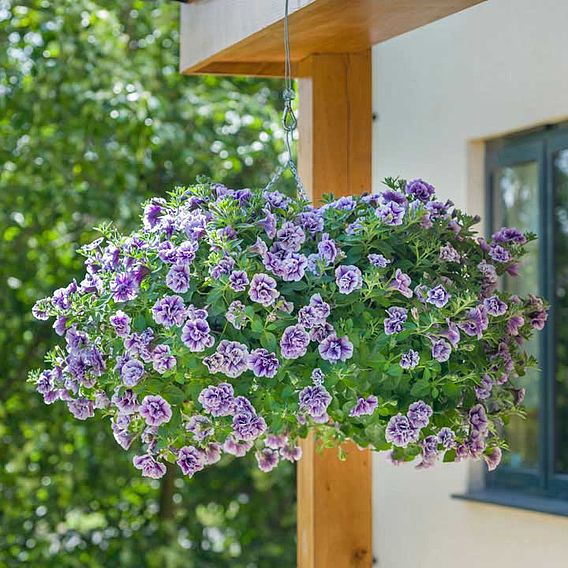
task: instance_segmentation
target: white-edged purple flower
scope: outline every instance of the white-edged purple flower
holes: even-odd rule
[[[244,291],[249,283],[248,277],[245,271],[241,270],[233,271],[229,276],[229,284],[232,289],[236,292],[240,292]]]
[[[350,410],[349,416],[353,417],[357,417],[365,415],[371,415],[375,411],[378,406],[378,400],[376,396],[371,395],[366,398],[363,397],[359,397],[355,406]]]
[[[334,334],[326,337],[318,346],[318,350],[322,359],[326,360],[332,363],[335,363],[339,361],[345,361],[353,356],[353,345],[349,340],[348,336],[339,337]]]
[[[511,253],[506,249],[502,246],[498,244],[492,244],[489,251],[489,255],[495,262],[504,263],[511,261]]]
[[[211,421],[208,417],[199,415],[191,416],[186,425],[186,430],[192,434],[195,439],[199,442],[203,442],[207,438],[213,435],[214,431],[214,428]]]
[[[143,455],[137,455],[133,457],[133,464],[135,468],[142,471],[142,476],[154,479],[160,479],[166,474],[166,468],[165,464],[158,462],[151,454],[145,454]]]
[[[400,413],[390,418],[386,428],[385,437],[386,441],[392,443],[394,446],[406,448],[409,443],[413,443],[417,441],[419,436],[419,430],[412,426],[407,416],[405,416]]]
[[[324,227],[324,221],[321,214],[321,210],[314,209],[300,213],[297,219],[297,223],[306,231],[312,236],[319,232],[323,231]]]
[[[290,222],[287,222],[283,224],[282,228],[277,231],[276,236],[279,244],[282,249],[291,252],[298,252],[305,241],[305,234],[302,228],[297,226]]]
[[[324,420],[327,421],[327,411],[332,399],[331,395],[323,385],[317,384],[318,385],[307,386],[299,393],[299,410],[306,413],[316,420],[326,419]]]
[[[139,412],[141,416],[149,426],[159,426],[170,421],[172,414],[171,406],[165,399],[158,395],[146,395],[142,401]]]
[[[349,294],[355,290],[360,289],[363,283],[362,278],[362,274],[359,268],[353,265],[341,265],[335,269],[335,281],[339,291],[342,294]]]
[[[280,341],[280,345],[282,356],[287,359],[296,359],[306,354],[310,341],[310,337],[304,328],[299,325],[294,325],[286,328],[284,331]]]
[[[498,447],[494,447],[484,453],[483,457],[487,465],[488,471],[494,471],[498,467],[501,462],[502,458],[502,449]]]
[[[68,409],[75,418],[81,420],[85,420],[94,416],[94,407],[92,401],[85,398],[81,398],[67,402]]]
[[[187,316],[187,311],[185,307],[183,299],[177,295],[173,295],[169,296],[166,296],[156,301],[152,309],[153,320],[158,324],[160,324],[167,328],[174,326],[180,326],[184,321]]]
[[[236,439],[246,441],[254,441],[266,431],[266,422],[262,417],[250,412],[241,412],[234,415],[232,422],[233,434]]]
[[[233,270],[236,264],[234,259],[228,256],[226,256],[220,260],[217,264],[210,269],[210,274],[213,279],[217,280],[220,276],[225,275],[229,275]]]
[[[448,340],[453,348],[459,343],[461,336],[458,328],[448,317],[446,320],[447,325],[447,329],[439,333]]]
[[[208,322],[203,319],[191,319],[186,322],[182,329],[181,338],[182,342],[186,345],[191,352],[201,352],[208,348],[212,347],[214,343],[214,339],[210,332],[210,328]]]
[[[420,358],[418,352],[414,350],[410,349],[410,350],[406,352],[401,355],[400,363],[400,367],[407,370],[414,369],[419,363]]]
[[[394,278],[389,284],[389,289],[400,292],[404,296],[407,298],[411,298],[413,296],[413,292],[410,287],[411,281],[411,277],[404,273],[400,269],[396,269]]]
[[[432,416],[433,412],[432,408],[422,400],[420,400],[411,404],[408,409],[407,416],[411,426],[416,429],[421,429],[427,426],[429,422],[430,417]]]
[[[114,315],[109,318],[109,320],[114,329],[116,333],[119,337],[127,337],[130,332],[130,328],[131,318],[127,314],[120,310],[118,310]]]
[[[227,320],[235,329],[239,330],[246,324],[247,318],[245,311],[246,307],[242,302],[236,300],[229,305],[225,316]]]
[[[139,285],[133,273],[120,273],[116,275],[110,287],[115,302],[123,302],[133,300],[138,296],[139,289]]]
[[[476,386],[474,390],[475,390],[476,396],[479,400],[484,400],[490,397],[493,386],[493,381],[489,375],[484,374],[481,379],[480,384]]]
[[[469,422],[473,430],[478,432],[485,433],[488,428],[488,421],[485,409],[482,404],[478,404],[471,408],[469,412]]]
[[[284,281],[299,281],[304,277],[306,269],[308,266],[308,261],[304,254],[290,253],[282,259],[278,273]]]
[[[492,316],[499,316],[503,315],[507,311],[508,307],[506,303],[497,296],[493,295],[491,297],[484,299],[483,303],[486,309],[488,314]]]
[[[255,453],[255,457],[257,461],[259,469],[264,472],[269,472],[273,470],[278,464],[279,460],[279,453],[269,448],[263,448],[265,449],[259,450]]]
[[[196,473],[204,469],[203,458],[203,454],[196,448],[192,446],[183,446],[177,453],[177,462],[183,474],[188,476],[191,478]]]
[[[159,373],[162,374],[172,369],[176,366],[176,358],[171,354],[171,350],[169,345],[164,345],[162,344],[155,347],[152,353],[152,362],[154,370]]]
[[[525,244],[527,240],[524,234],[518,229],[514,228],[502,227],[492,235],[492,241],[497,243],[514,244]]]
[[[517,336],[519,333],[520,328],[524,325],[525,321],[523,317],[519,315],[516,315],[511,317],[508,321],[506,326],[508,335]]]
[[[429,290],[428,289],[427,297],[426,301],[431,304],[439,308],[445,307],[448,302],[450,298],[450,294],[446,290],[441,284],[440,284]]]
[[[408,310],[404,308],[400,307],[391,307],[386,310],[388,317],[384,321],[384,330],[387,335],[392,335],[400,332],[404,329],[404,324],[407,320],[408,314]]]
[[[446,243],[445,245],[440,248],[439,256],[440,260],[447,262],[458,263],[461,261],[461,257],[457,250],[450,244]]]
[[[173,291],[177,293],[185,293],[189,289],[190,277],[189,267],[184,264],[174,264],[167,273],[166,278],[166,285]]]
[[[284,447],[288,444],[288,436],[284,434],[280,435],[271,434],[267,434],[265,441],[265,446],[271,449],[276,450],[280,449]]]
[[[397,226],[402,224],[406,209],[403,205],[399,204],[395,201],[388,201],[376,209],[375,213],[386,225],[393,226]]]
[[[251,300],[264,306],[269,306],[273,304],[281,293],[277,290],[277,285],[275,279],[268,275],[263,273],[258,273],[253,276],[249,290],[249,296]]]
[[[120,368],[120,375],[123,382],[125,386],[130,387],[134,387],[139,383],[145,372],[143,363],[136,359],[128,359]]]
[[[443,339],[438,339],[432,338],[432,345],[431,352],[433,358],[440,362],[448,361],[451,356],[452,348],[450,343]]]
[[[302,448],[299,446],[287,445],[280,449],[280,456],[288,461],[292,463],[297,462],[301,459],[302,455]]]
[[[330,264],[335,261],[339,253],[339,248],[334,240],[330,238],[329,233],[323,233],[321,241],[318,244],[318,254],[321,259],[325,260],[326,264]]]
[[[231,384],[227,383],[221,383],[216,386],[209,386],[201,391],[198,398],[199,403],[200,403],[205,411],[215,417],[226,416],[232,414],[234,402],[234,390]]]
[[[488,325],[487,309],[482,305],[470,309],[465,320],[457,324],[460,329],[470,336],[476,336],[479,340],[483,336],[483,332],[487,329]]]
[[[430,201],[434,194],[435,190],[433,186],[421,179],[417,179],[407,182],[406,187],[406,192],[413,197],[418,200],[424,203]]]
[[[280,364],[275,354],[268,351],[262,348],[258,348],[251,352],[248,359],[248,365],[256,377],[264,377],[273,378],[276,374],[280,365]]]
[[[368,259],[371,265],[377,268],[385,268],[391,261],[385,257],[381,254],[369,254]]]
[[[249,352],[247,346],[241,343],[234,341],[223,340],[218,344],[217,353],[223,357],[223,360],[221,372],[227,376],[235,379],[248,369],[248,364]]]
[[[223,446],[223,450],[225,453],[233,455],[237,457],[244,457],[248,452],[254,445],[254,441],[250,441],[240,440],[236,438],[232,433],[225,440]]]
[[[446,449],[450,449],[454,447],[455,443],[455,433],[449,427],[444,427],[439,430],[437,438],[439,443]]]

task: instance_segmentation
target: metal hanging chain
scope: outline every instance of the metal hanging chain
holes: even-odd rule
[[[285,0],[284,31],[284,40],[285,60],[284,79],[285,87],[283,92],[284,106],[282,117],[282,124],[285,134],[285,140],[287,156],[286,162],[278,168],[267,185],[265,189],[270,191],[276,183],[287,169],[293,174],[299,196],[308,200],[308,196],[300,178],[297,168],[292,156],[293,135],[297,127],[297,120],[293,108],[292,103],[295,98],[295,92],[293,86],[291,68],[291,61],[288,18],[289,14],[289,0]]]

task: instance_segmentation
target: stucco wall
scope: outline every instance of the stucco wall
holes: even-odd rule
[[[568,0],[489,0],[484,4],[377,46],[373,54],[374,109],[378,116],[374,125],[373,174],[375,190],[384,176],[423,177],[435,184],[442,196],[452,198],[457,205],[473,212],[483,213],[483,140],[502,134],[568,119]],[[494,568],[565,568],[568,564],[568,519],[554,516],[450,499],[450,494],[464,492],[467,486],[469,466],[462,464],[441,466],[431,471],[415,471],[412,466],[396,467],[387,464],[380,455],[374,458],[374,548],[379,568]]]

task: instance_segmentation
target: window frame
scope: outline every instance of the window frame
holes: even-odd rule
[[[499,227],[500,200],[495,185],[497,171],[501,168],[534,161],[538,168],[538,201],[540,210],[539,227],[539,293],[550,301],[549,321],[539,336],[539,361],[541,369],[538,416],[538,436],[539,452],[538,467],[534,469],[513,468],[503,465],[485,476],[486,489],[491,492],[510,492],[557,499],[568,500],[568,474],[556,473],[555,468],[555,449],[557,445],[555,395],[556,380],[555,333],[555,229],[554,215],[555,193],[553,169],[553,158],[555,153],[564,149],[568,150],[568,124],[560,124],[487,142],[485,160],[485,210],[487,222],[486,232],[488,236]]]

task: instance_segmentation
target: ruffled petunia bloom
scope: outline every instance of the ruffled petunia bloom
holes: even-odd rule
[[[279,296],[280,292],[277,289],[276,281],[269,275],[262,273],[258,273],[253,276],[249,290],[249,296],[252,301],[259,303],[264,306],[269,306],[273,304]]]
[[[428,291],[426,301],[431,304],[439,308],[445,307],[449,300],[450,295],[442,285],[438,285]]]
[[[284,250],[291,252],[298,252],[305,241],[305,234],[302,228],[297,226],[290,222],[285,222],[282,228],[277,231],[276,236],[278,243],[282,248]]]
[[[422,202],[428,202],[433,196],[435,192],[435,188],[423,180],[419,179],[415,179],[406,183],[406,191],[409,195],[418,200]]]
[[[202,390],[198,398],[199,403],[202,405],[205,411],[215,417],[222,416],[232,415],[234,402],[234,391],[232,385],[228,383],[221,383],[216,386],[210,386]]]
[[[139,383],[145,372],[143,363],[136,359],[129,359],[121,366],[120,371],[120,375],[125,386],[130,387],[134,387]]]
[[[409,443],[413,443],[417,441],[419,436],[419,430],[412,426],[407,416],[405,416],[399,413],[391,418],[388,423],[385,434],[385,439],[389,442],[398,447],[407,447]]]
[[[460,329],[470,336],[476,336],[479,340],[483,335],[483,333],[487,328],[489,324],[487,314],[487,309],[482,305],[481,305],[468,311],[467,318],[463,321],[457,324]]]
[[[432,416],[433,412],[432,408],[427,404],[421,400],[410,404],[408,411],[407,416],[410,423],[413,428],[420,429],[425,427],[428,425],[430,417]]]
[[[353,265],[343,265],[336,268],[335,273],[335,279],[338,289],[341,294],[349,294],[355,290],[360,289],[363,283],[361,270],[357,267]]]
[[[357,417],[365,415],[371,415],[375,411],[378,406],[378,401],[377,396],[371,395],[366,398],[359,397],[355,406],[350,411],[349,415],[353,417]]]
[[[386,310],[388,317],[384,321],[384,330],[387,335],[392,335],[400,332],[404,329],[404,324],[407,320],[408,314],[408,310],[404,308],[400,307],[392,307]]]
[[[131,318],[125,313],[121,310],[118,310],[114,315],[109,318],[109,320],[114,329],[116,333],[119,337],[127,337],[130,333],[130,328]]]
[[[237,377],[247,370],[248,366],[249,351],[246,345],[235,341],[221,340],[217,349],[217,354],[221,356],[223,360],[221,372],[227,376],[233,378]]]
[[[197,319],[193,320],[188,320],[182,329],[181,340],[187,346],[191,352],[201,352],[213,346],[214,342],[214,339],[210,332],[210,328],[208,322],[203,319]]]
[[[153,318],[155,322],[162,325],[167,328],[174,326],[181,326],[187,316],[187,311],[185,307],[183,299],[177,295],[172,295],[170,296],[166,296],[156,301],[152,309]]]
[[[378,268],[385,268],[391,261],[385,257],[381,254],[369,254],[368,259],[371,265]]]
[[[144,455],[136,455],[133,459],[133,464],[135,468],[142,471],[142,476],[154,479],[160,479],[166,474],[166,468],[165,464],[158,462],[151,454],[146,454]]]
[[[322,341],[318,347],[321,358],[335,364],[337,361],[345,361],[353,356],[353,345],[346,336],[340,338],[335,335],[329,335]]]
[[[159,345],[154,348],[152,355],[152,362],[154,370],[159,373],[162,374],[172,369],[176,366],[176,358],[171,354],[171,350],[169,345]]]
[[[443,339],[432,339],[432,346],[431,350],[433,358],[440,362],[448,361],[451,355],[452,349],[451,344]]]
[[[330,394],[323,385],[306,386],[299,394],[299,410],[306,413],[316,420],[324,418],[327,420],[327,409],[331,402],[332,398]]]
[[[321,259],[325,260],[326,264],[331,264],[335,261],[339,253],[339,248],[334,240],[330,238],[329,234],[323,232],[321,241],[318,244],[318,252]]]
[[[404,369],[409,370],[415,368],[419,363],[420,358],[418,352],[414,350],[410,349],[409,351],[402,354],[400,361],[400,366]]]
[[[190,282],[190,274],[188,266],[184,264],[174,264],[170,269],[166,276],[166,285],[173,291],[177,293],[184,293],[188,291]]]
[[[94,407],[92,401],[85,398],[80,398],[76,400],[72,400],[67,403],[68,408],[72,415],[77,419],[81,420],[85,420],[94,416]]]
[[[397,291],[407,298],[411,298],[413,296],[413,292],[410,286],[411,282],[411,278],[407,274],[403,273],[400,269],[396,269],[395,275],[393,279],[389,284],[389,289]]]
[[[142,401],[139,412],[141,416],[149,426],[159,426],[170,421],[172,414],[171,405],[159,395],[147,395]]]
[[[273,470],[278,464],[279,460],[279,453],[269,448],[265,448],[256,452],[255,457],[257,461],[259,469],[264,472],[269,472]]]
[[[494,295],[490,297],[483,300],[483,304],[486,309],[488,314],[492,316],[500,316],[506,313],[508,307],[506,303],[497,296]]]
[[[139,289],[139,285],[134,275],[130,273],[119,273],[115,278],[111,285],[111,291],[113,294],[113,298],[115,302],[123,302],[135,299],[138,295]]]
[[[277,372],[280,364],[275,354],[270,352],[263,348],[259,348],[252,351],[249,356],[248,361],[249,369],[253,371],[254,375],[258,377],[262,377],[273,378]]]
[[[203,454],[196,448],[192,446],[183,446],[177,453],[177,459],[176,461],[180,468],[183,474],[188,476],[191,478],[196,473],[204,469]]]
[[[280,345],[282,356],[287,359],[296,359],[306,354],[308,346],[310,342],[310,337],[303,327],[299,325],[294,325],[286,328],[284,331],[280,341]]]
[[[230,274],[229,279],[229,284],[232,289],[236,292],[240,292],[244,291],[249,283],[248,277],[245,271],[240,270],[238,271],[234,271]]]

